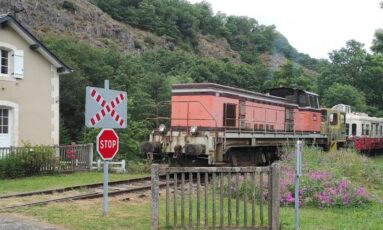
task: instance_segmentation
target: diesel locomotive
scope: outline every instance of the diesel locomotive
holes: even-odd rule
[[[299,140],[303,140],[307,144],[317,145],[327,149],[335,149],[342,146],[346,146],[347,141],[346,132],[346,112],[335,108],[325,109],[319,107],[319,96],[314,93],[298,89],[288,88],[279,88],[269,89],[261,93],[246,90],[212,83],[190,83],[172,85],[172,89],[170,105],[171,109],[170,117],[155,118],[158,120],[166,120],[150,133],[149,141],[141,143],[140,148],[152,161],[168,161],[173,165],[186,166],[219,165],[242,166],[267,165],[278,158],[278,153],[281,147],[287,144],[292,144]]]

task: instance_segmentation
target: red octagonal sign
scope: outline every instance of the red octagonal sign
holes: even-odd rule
[[[119,138],[113,129],[104,129],[98,134],[97,139],[97,151],[103,160],[112,160],[118,151],[119,147]]]

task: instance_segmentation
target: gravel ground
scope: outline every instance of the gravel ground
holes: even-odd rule
[[[35,220],[31,218],[19,215],[13,214],[6,214],[0,213],[0,229],[3,230],[64,230],[64,228],[45,223]]]

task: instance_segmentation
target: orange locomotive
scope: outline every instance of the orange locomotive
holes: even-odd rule
[[[172,86],[170,127],[161,125],[151,133],[149,141],[141,144],[141,151],[147,154],[154,160],[170,159],[173,164],[185,166],[216,165],[231,165],[235,166],[264,165],[268,164],[277,158],[278,148],[288,142],[292,142],[297,139],[304,139],[309,144],[328,145],[327,135],[321,133],[321,111],[319,107],[318,95],[313,93],[301,90],[288,88],[277,88],[267,90],[263,93],[259,93],[232,87],[209,83],[192,83],[190,84],[176,84]]]

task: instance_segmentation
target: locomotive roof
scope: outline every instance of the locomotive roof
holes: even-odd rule
[[[308,91],[300,89],[295,88],[283,87],[279,87],[275,88],[270,88],[263,91],[265,93],[269,92],[267,91],[278,90],[294,91],[304,92],[304,93],[316,96],[320,96],[319,95],[313,92]]]
[[[228,94],[246,98],[256,99],[269,102],[290,105],[296,107],[298,105],[289,102],[284,98],[265,94],[257,92],[242,89],[228,86],[221,85],[213,83],[187,83],[183,84],[172,84],[172,94],[187,93],[215,93]]]

